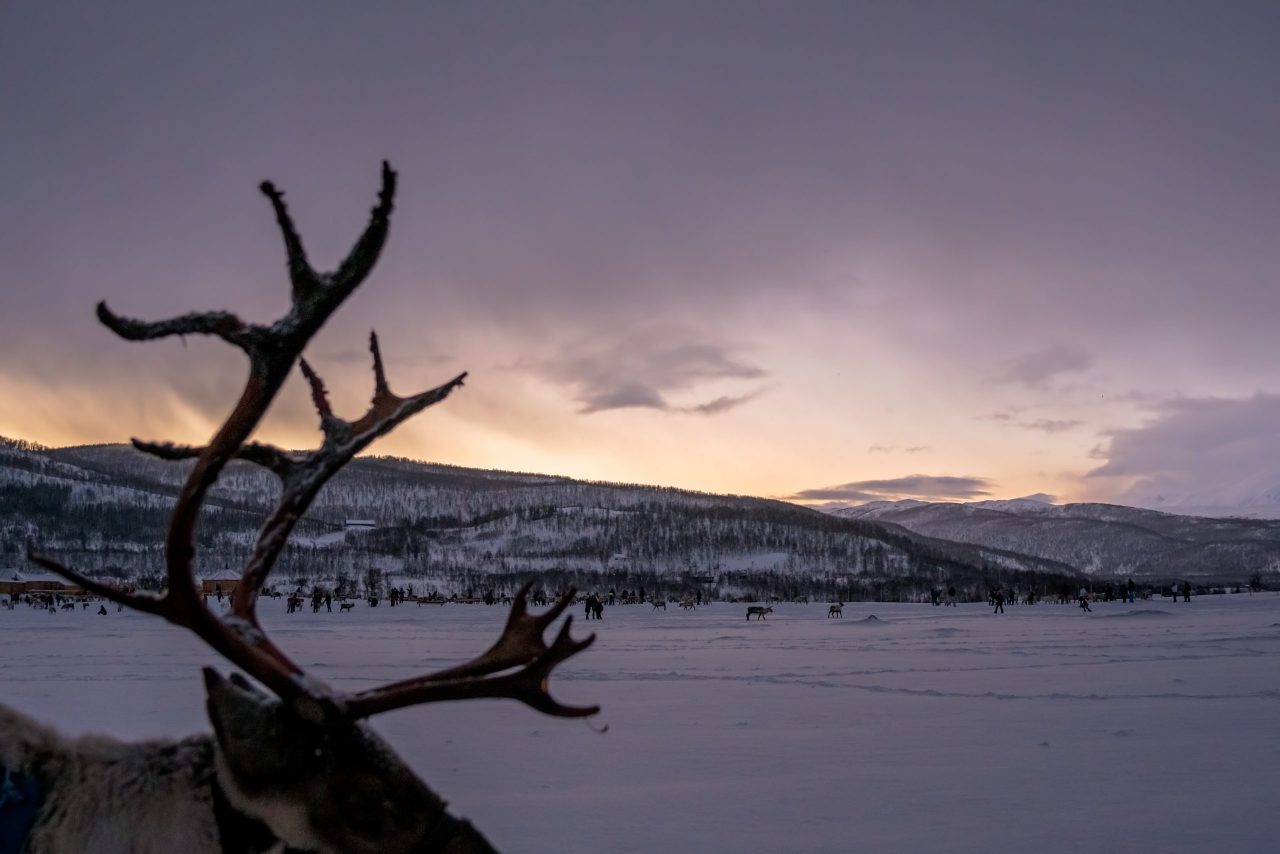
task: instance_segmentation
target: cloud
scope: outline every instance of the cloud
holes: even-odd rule
[[[652,330],[598,342],[579,342],[558,354],[525,366],[541,377],[570,388],[583,414],[628,408],[647,408],[665,412],[708,415],[723,414],[757,397],[765,391],[762,387],[738,394],[722,394],[703,402],[680,404],[670,401],[671,394],[697,394],[713,384],[758,380],[768,375],[766,371],[742,357],[732,347],[700,340],[689,340],[697,335],[682,329]]]
[[[1060,420],[1042,418],[1032,422],[1025,422],[1020,425],[1026,429],[1044,432],[1050,434],[1054,434],[1066,431],[1074,428],[1084,423],[1083,421],[1071,419],[1062,419]]]
[[[1107,443],[1095,450],[1094,455],[1106,461],[1087,474],[1095,495],[1122,502],[1151,507],[1243,507],[1253,504],[1280,503],[1280,395],[1259,393],[1247,399],[1179,398],[1156,405],[1153,419],[1139,427],[1110,431]]]
[[[706,403],[680,408],[680,411],[693,414],[708,415],[714,415],[721,414],[753,400],[763,394],[764,389],[759,389],[753,392],[737,396],[722,396]]]
[[[1061,374],[1083,371],[1093,366],[1094,361],[1092,356],[1080,349],[1066,345],[1055,345],[1005,362],[1003,370],[996,377],[996,381],[1003,384],[1015,384],[1033,388],[1043,388],[1054,377]]]
[[[913,446],[905,449],[906,453],[913,454],[923,453],[931,450],[931,446],[923,446]]]
[[[321,354],[313,363],[326,363],[338,365],[372,365],[371,352],[367,349],[356,349],[331,350]],[[456,361],[454,357],[442,354],[424,353],[416,353],[413,357],[390,354],[383,351],[383,364],[412,366],[424,363],[432,365],[440,365]]]
[[[867,452],[872,454],[877,453],[882,453],[886,454],[894,451],[896,447],[886,445],[874,444],[869,446]]]
[[[848,483],[836,486],[804,490],[789,497],[791,501],[870,501],[912,498],[931,500],[959,500],[979,498],[990,494],[991,482],[984,478],[922,475],[918,474],[892,479],[868,480]]]
[[[649,408],[665,410],[669,407],[661,394],[654,389],[640,382],[626,382],[615,388],[600,387],[596,388],[589,387],[583,390],[578,399],[582,406],[579,412],[586,414],[614,409],[631,408]]]

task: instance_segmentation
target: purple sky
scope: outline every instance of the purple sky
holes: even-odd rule
[[[461,464],[775,496],[987,498],[1036,493],[1134,502],[1223,500],[1280,483],[1280,355],[1273,330],[1280,312],[1280,8],[1273,3],[426,4],[252,3],[84,3],[0,5],[0,258],[0,434],[56,444],[145,437],[201,442],[233,400],[244,377],[240,355],[213,341],[125,344],[94,322],[95,301],[144,319],[215,307],[265,321],[281,313],[288,293],[278,235],[256,183],[268,177],[284,189],[315,264],[330,268],[347,249],[373,204],[382,157],[402,174],[390,243],[376,272],[310,348],[340,407],[355,415],[370,391],[363,341],[377,326],[394,386],[410,392],[471,370],[467,389],[376,446],[375,451]],[[281,399],[263,436],[293,447],[315,442],[315,419],[299,381]]]

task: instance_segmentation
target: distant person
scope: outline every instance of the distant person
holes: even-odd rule
[[[1091,610],[1088,599],[1088,593],[1087,589],[1082,587],[1079,594],[1079,606],[1083,611],[1090,612]]]
[[[1184,599],[1182,600],[1188,604],[1191,600],[1191,586],[1189,582],[1183,581],[1183,593]]]
[[[947,605],[952,606],[957,606],[957,589],[953,586],[948,587],[948,598]]]
[[[993,593],[994,609],[993,613],[1004,613],[1004,606],[1006,598],[1003,592],[997,589]]]
[[[1129,578],[1127,582],[1127,588],[1128,602],[1132,604],[1135,602],[1136,594],[1136,585],[1133,579]]]

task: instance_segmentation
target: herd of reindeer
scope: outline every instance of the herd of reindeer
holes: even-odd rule
[[[85,611],[93,605],[98,605],[98,614],[107,615],[107,597],[62,593],[33,593],[24,595],[12,594],[2,603],[11,610],[23,602],[30,607],[54,613],[59,610],[72,611],[78,607]],[[602,597],[593,592],[582,596],[571,590],[568,594],[570,603],[584,606],[584,619],[603,620],[605,605],[628,605],[649,604],[653,612],[667,610],[668,600],[664,598],[644,600],[632,595]],[[474,604],[478,603],[512,605],[515,600],[510,596],[463,597],[415,596],[394,593],[387,598],[391,607],[411,601],[419,605]],[[331,612],[336,604],[340,614],[354,610],[358,601],[365,601],[371,607],[377,607],[382,598],[375,596],[366,597],[362,600],[335,598],[329,593],[318,589],[310,595],[312,613]],[[286,595],[277,593],[263,595],[269,598],[285,598],[287,613],[300,612],[306,599],[300,591]],[[746,608],[746,619],[764,620],[773,610],[772,606],[751,605]],[[703,603],[692,596],[670,602],[687,611],[694,611]],[[540,590],[528,594],[529,601],[536,606],[546,606],[549,597]],[[843,602],[829,605],[827,618],[843,617]],[[219,590],[213,596],[218,606],[231,606],[232,598]],[[202,603],[209,607],[210,594],[201,594]],[[125,604],[119,603],[115,610],[123,610]],[[567,594],[562,593],[553,598],[559,599]]]

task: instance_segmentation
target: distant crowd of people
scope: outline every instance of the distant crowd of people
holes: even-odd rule
[[[1083,612],[1092,612],[1091,601],[1135,603],[1139,597],[1148,601],[1156,592],[1152,586],[1141,587],[1131,578],[1122,583],[1106,582],[1093,589],[1083,585],[1074,594],[1071,586],[1064,582],[1057,591],[1057,603],[1066,604],[1073,600]],[[467,603],[480,602],[489,605],[511,603],[511,597],[489,588],[479,592],[468,587],[461,595],[454,593],[446,597],[433,589],[420,597],[401,587],[390,587],[386,597],[392,608],[409,600],[421,604]],[[11,593],[2,604],[10,609],[23,602],[31,607],[49,611],[87,609],[98,600],[74,593],[39,592],[25,594]],[[618,592],[612,588],[602,593],[592,592],[577,596],[577,602],[583,605],[586,619],[601,620],[605,606],[645,604],[647,600],[645,588]],[[996,615],[1004,613],[1006,605],[1033,605],[1041,598],[1031,589],[1020,593],[1012,587],[993,586],[988,590],[987,603]],[[313,613],[332,612],[335,598],[339,599],[340,611],[350,610],[354,605],[347,596],[338,597],[329,589],[315,585],[309,595]],[[934,587],[928,592],[932,606],[956,607],[961,594],[953,584],[946,588]],[[301,610],[307,598],[301,587],[286,595],[267,587],[262,595],[274,598],[285,598],[286,613],[292,614]],[[1173,583],[1165,592],[1172,595],[1173,601],[1191,602],[1192,584],[1186,580]],[[702,589],[695,589],[682,597],[671,601],[687,608],[699,607],[705,602]],[[532,605],[542,607],[557,596],[549,597],[546,591],[537,588],[528,596]],[[220,605],[231,598],[220,585],[215,585],[212,594],[202,594],[206,604],[212,596]],[[382,599],[376,592],[363,597],[370,607],[376,607]],[[655,595],[652,600],[655,610],[666,606],[666,599]],[[105,605],[99,604],[97,614],[108,614]]]

